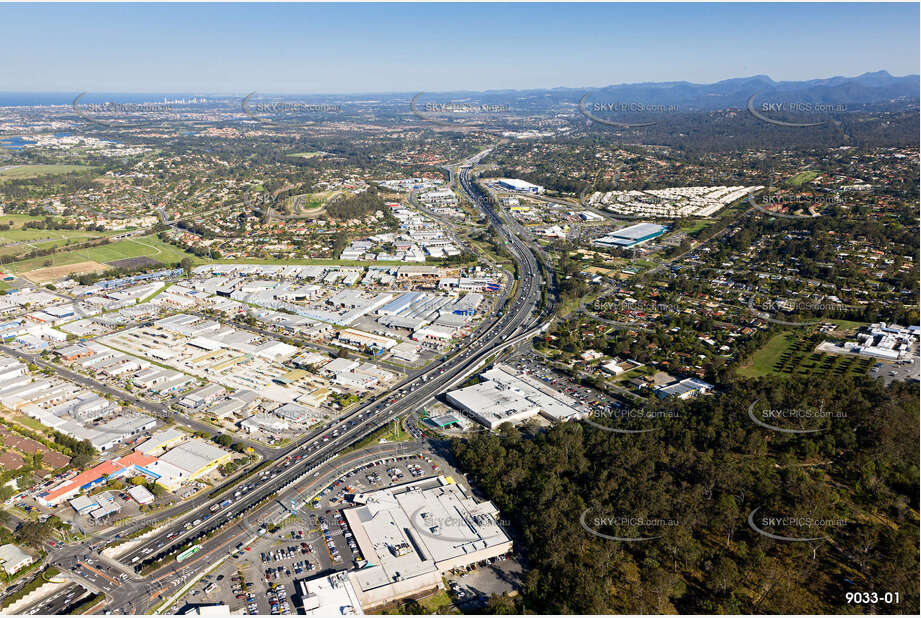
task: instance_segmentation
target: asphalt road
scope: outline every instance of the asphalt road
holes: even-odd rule
[[[81,599],[87,595],[87,589],[77,583],[72,583],[55,593],[24,609],[19,611],[19,615],[56,615],[63,614],[67,609],[72,607],[82,600]]]
[[[377,400],[313,433],[289,452],[293,455],[308,456],[295,466],[286,466],[283,460],[270,467],[260,485],[252,485],[238,496],[228,491],[212,504],[231,497],[235,503],[218,511],[216,516],[195,526],[190,530],[185,530],[185,524],[200,518],[201,511],[178,520],[162,534],[167,537],[175,533],[180,534],[167,544],[160,537],[143,544],[121,558],[124,563],[131,564],[136,556],[145,560],[168,553],[191,537],[206,533],[230,518],[236,517],[250,506],[277,491],[306,468],[323,462],[340,450],[383,425],[406,410],[417,409],[441,391],[441,386],[451,381],[454,376],[468,367],[478,364],[489,352],[491,342],[501,343],[522,326],[523,319],[517,315],[508,314],[485,331],[472,339],[457,356],[417,373],[397,391],[398,398],[391,394],[384,404]],[[530,290],[530,299],[537,295],[536,286],[521,285],[518,291]],[[516,305],[523,314],[526,305],[523,301]],[[342,431],[342,435],[334,437],[333,433]]]
[[[201,500],[197,511],[177,517],[158,537],[141,544],[120,558],[120,563],[138,568],[145,563],[169,554],[189,541],[212,534],[204,543],[205,548],[180,566],[170,557],[164,565],[143,578],[105,573],[114,581],[102,577],[110,586],[110,609],[139,613],[179,590],[186,581],[211,565],[215,559],[232,551],[237,543],[253,538],[248,522],[279,503],[272,499],[316,473],[340,451],[405,413],[416,410],[475,370],[496,354],[497,348],[515,343],[539,332],[549,310],[535,316],[534,309],[539,301],[543,265],[539,264],[532,251],[491,207],[487,198],[469,179],[470,167],[489,151],[485,151],[461,168],[459,176],[461,187],[492,222],[517,263],[520,278],[515,297],[507,302],[504,309],[488,318],[476,333],[471,334],[456,354],[413,374],[389,394],[363,406],[346,416],[312,433],[287,449],[270,449],[277,460],[260,474],[238,482],[220,496]],[[52,369],[74,381],[120,397],[125,397],[117,390],[18,351],[8,350],[12,354]],[[72,560],[84,552],[79,547],[54,551],[54,558],[72,570],[58,555],[69,554]],[[140,401],[139,406],[154,412],[163,411],[164,405]],[[235,501],[211,514],[209,507],[231,497]],[[186,524],[191,524],[203,514],[210,514],[208,519],[186,530]],[[189,509],[189,503],[172,510]]]
[[[142,613],[171,596],[192,578],[208,569],[219,559],[233,553],[238,544],[247,542],[256,537],[262,522],[273,521],[284,514],[292,499],[299,500],[301,507],[304,500],[312,497],[312,493],[329,483],[330,478],[340,475],[342,471],[385,456],[409,454],[421,450],[420,445],[409,443],[393,443],[374,446],[354,452],[343,458],[338,458],[317,469],[316,474],[307,474],[302,483],[289,486],[285,492],[278,493],[275,498],[250,511],[243,517],[233,519],[230,523],[219,528],[215,534],[208,539],[200,540],[201,550],[191,558],[180,564],[171,559],[162,567],[142,577],[133,575],[110,592],[110,608],[121,613]]]

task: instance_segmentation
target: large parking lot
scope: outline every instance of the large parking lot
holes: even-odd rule
[[[918,356],[914,356],[909,359],[896,362],[888,361],[876,361],[869,371],[870,377],[879,378],[883,379],[885,384],[887,385],[894,381],[905,381],[918,380],[921,369]]]
[[[317,479],[312,485],[314,494],[307,496],[302,491],[279,497],[285,503],[293,499],[300,507],[295,515],[238,552],[237,556],[204,578],[185,595],[183,602],[195,604],[228,601],[232,612],[265,615],[297,614],[300,603],[297,581],[362,566],[364,559],[342,514],[342,509],[350,506],[349,498],[354,494],[445,474],[447,463],[418,445],[406,444],[406,454],[363,458],[338,470],[331,476]]]
[[[339,570],[353,566],[362,566],[364,560],[342,514],[342,509],[350,506],[349,499],[354,494],[381,489],[415,480],[425,479],[443,474],[446,464],[429,452],[383,457],[360,465],[351,469],[326,485],[311,501],[316,519],[315,529],[319,536],[316,551],[320,572],[327,570]]]
[[[514,593],[523,583],[523,569],[518,561],[499,557],[466,571],[453,573],[446,577],[451,596],[455,599],[455,604],[466,613],[480,613],[485,606],[490,596],[496,594],[507,594]]]
[[[540,355],[532,353],[515,356],[504,362],[517,371],[537,380],[544,382],[546,386],[581,402],[591,410],[592,414],[606,417],[616,410],[633,407],[616,398],[592,388],[581,385],[578,380],[548,367]],[[445,404],[435,404],[429,412],[429,419],[442,414],[451,413],[460,422],[451,428],[438,428],[449,436],[488,430],[484,426],[462,411]],[[541,418],[535,417],[535,422],[544,422]],[[424,421],[419,421],[422,428],[427,426]]]
[[[511,359],[508,364],[517,370],[544,382],[550,387],[588,405],[595,411],[601,411],[607,406],[623,406],[622,402],[593,388],[582,386],[577,380],[546,366],[544,360],[541,356],[532,353],[519,356]]]
[[[250,561],[227,561],[216,571],[206,576],[184,596],[185,603],[196,604],[225,602],[230,606],[232,613],[257,614],[269,614],[271,606],[268,602],[267,588],[261,585],[256,576],[256,571]],[[296,613],[290,605],[285,612],[278,603],[278,610],[273,613]]]

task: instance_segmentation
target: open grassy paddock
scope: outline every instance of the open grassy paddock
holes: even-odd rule
[[[291,153],[286,156],[308,159],[318,157],[324,154],[319,151],[314,151],[312,152],[307,152]]]
[[[798,187],[816,178],[820,174],[816,171],[803,171],[793,176],[786,181],[786,184],[794,187]]]
[[[0,168],[0,182],[10,179],[30,179],[45,176],[66,174],[76,172],[83,172],[92,170],[91,166],[59,164],[37,164],[35,165],[17,165]]]
[[[2,214],[0,217],[0,224],[8,224],[13,229],[21,229],[25,223],[33,221],[44,220],[46,216],[35,216],[23,214]]]

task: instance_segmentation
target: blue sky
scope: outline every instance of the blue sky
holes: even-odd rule
[[[886,70],[894,75],[919,74],[919,4],[299,4],[22,5],[0,4],[0,91],[182,92],[199,93],[328,93],[440,91],[462,89],[589,87],[644,81],[689,81],[703,83],[764,73],[777,80],[794,80]]]

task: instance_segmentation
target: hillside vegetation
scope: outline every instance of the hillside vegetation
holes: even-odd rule
[[[895,384],[887,389],[870,379],[830,377],[817,381],[768,378],[734,383],[724,393],[687,402],[661,402],[673,417],[657,420],[659,430],[637,434],[612,433],[585,423],[564,423],[547,430],[519,431],[506,426],[497,434],[484,434],[451,444],[461,467],[470,471],[479,489],[513,522],[528,569],[523,594],[515,599],[492,599],[491,609],[549,614],[658,613],[918,613],[918,386]],[[814,433],[784,433],[760,427],[749,416],[749,407],[758,410],[824,410],[825,419],[769,420],[782,428],[821,429]],[[899,591],[900,605],[857,606],[845,604],[846,591]],[[757,508],[756,526],[776,535],[821,540],[789,543],[763,536],[749,526],[748,517]],[[765,525],[764,517],[810,517],[822,524]],[[607,540],[584,529],[579,517],[595,532],[627,538],[656,537],[639,543]],[[608,520],[619,517],[653,520],[655,525],[618,525]]]

